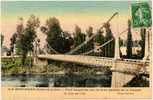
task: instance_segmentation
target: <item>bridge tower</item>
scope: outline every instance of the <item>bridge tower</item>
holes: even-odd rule
[[[112,76],[111,87],[122,87],[131,80],[133,80],[131,79],[135,76],[133,75],[132,75],[120,72],[116,71],[117,69],[121,69],[122,67],[122,62],[119,67],[118,65],[120,64],[116,64],[118,63],[116,62],[120,60],[120,54],[119,50],[120,52],[119,43],[119,37],[116,37],[115,42],[115,50],[114,63],[111,70],[112,70]]]
[[[146,34],[145,39],[145,49],[144,56],[143,60],[150,60],[151,48],[151,33],[150,29],[146,29],[146,33],[145,36]]]
[[[120,52],[119,48],[120,50],[119,45],[119,37],[116,37],[115,42],[115,54],[114,58],[116,59],[120,59],[120,55],[119,50]]]
[[[34,56],[33,60],[33,64],[36,65],[38,63],[38,59],[37,54],[38,56],[37,47],[37,43],[38,42],[34,41],[34,45],[33,58]]]
[[[34,43],[34,50],[33,54],[34,56],[33,60],[33,64],[37,66],[42,66],[43,67],[47,65],[48,63],[48,61],[46,60],[40,59],[38,58],[39,52],[39,42],[37,38]]]
[[[119,42],[117,38],[114,40],[116,40],[115,43],[115,50],[114,65],[112,67],[112,79],[111,86],[114,87],[122,87],[130,81],[135,77],[135,75],[129,74],[122,72],[117,72],[116,69],[122,69],[122,64],[117,64],[117,62],[120,58],[119,51]],[[151,35],[152,37],[151,29],[147,29],[146,35],[145,38],[145,52],[143,60],[145,61],[147,60],[151,60],[150,57],[151,56],[152,40],[151,42],[152,38]],[[150,64],[149,66],[151,66]]]

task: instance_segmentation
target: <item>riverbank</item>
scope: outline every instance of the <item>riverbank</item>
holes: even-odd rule
[[[8,63],[2,62],[2,75],[8,76],[9,75],[16,75],[29,74],[33,74],[38,75],[36,74],[43,75],[47,74],[51,75],[70,74],[74,73],[72,74],[85,75],[94,75],[103,74],[107,74],[111,75],[111,71],[110,70],[106,68],[107,69],[102,68],[104,69],[98,68],[93,68],[89,66],[87,66],[79,65],[70,63],[54,62],[55,61],[49,63],[51,64],[44,66],[39,66],[41,65],[34,66],[30,66],[30,64],[28,64],[24,65],[24,66],[20,64],[18,60],[14,61],[16,62],[10,62]]]
[[[57,70],[57,67],[56,70],[54,69],[56,71],[47,71],[45,67],[44,68],[39,66],[31,66],[33,67],[25,66],[4,66],[6,67],[2,67],[2,69],[1,73],[3,76],[16,75],[25,75],[23,74],[27,75],[29,74],[33,75],[31,74],[35,75],[40,74],[38,75],[52,74],[50,75],[55,74],[65,74],[65,72],[61,70]]]

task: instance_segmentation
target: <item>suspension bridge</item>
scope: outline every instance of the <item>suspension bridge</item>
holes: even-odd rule
[[[123,86],[131,80],[137,75],[142,74],[149,74],[151,69],[150,67],[151,67],[150,55],[149,55],[151,52],[151,35],[148,29],[147,33],[146,31],[145,51],[145,55],[143,59],[142,60],[134,59],[122,59],[120,58],[119,47],[119,36],[127,31],[127,29],[125,29],[115,37],[115,55],[114,58],[103,57],[91,56],[87,55],[94,51],[95,50],[91,50],[81,54],[77,55],[73,55],[73,53],[80,49],[82,47],[88,42],[94,38],[97,34],[94,34],[89,38],[81,44],[69,52],[65,54],[60,54],[50,47],[53,52],[54,50],[55,54],[47,54],[41,55],[37,53],[37,51],[35,52],[34,59],[34,64],[45,65],[49,64],[48,63],[48,60],[53,60],[57,61],[70,62],[82,64],[87,65],[93,65],[92,67],[109,67],[112,72],[112,77],[111,86],[114,87],[121,87]],[[114,39],[110,39],[110,40],[101,45],[97,48],[96,49],[102,48],[109,43],[114,40]],[[105,22],[108,23],[119,13],[116,12]],[[10,57],[2,57],[2,59],[6,59]],[[103,29],[104,25],[103,26],[99,28],[102,29]],[[37,46],[35,46],[35,50],[37,50]],[[18,57],[17,55],[16,57]]]
[[[77,63],[81,64],[90,65],[102,67],[106,66],[110,68],[112,72],[112,87],[119,87],[123,86],[131,80],[135,75],[144,74],[148,74],[149,72],[150,61],[148,59],[150,51],[151,45],[149,45],[151,39],[150,35],[147,34],[151,33],[148,31],[146,34],[145,49],[145,56],[143,60],[129,59],[122,59],[120,58],[119,47],[119,36],[127,31],[129,29],[125,29],[115,37],[115,55],[114,58],[102,57],[91,56],[87,55],[94,51],[94,49],[78,55],[73,55],[73,53],[80,49],[82,47],[88,42],[94,38],[97,34],[94,34],[85,41],[75,48],[69,52],[65,54],[58,54],[56,51],[55,54],[49,55],[48,54],[44,55],[36,55],[35,63],[40,62],[45,65],[47,64],[47,60],[49,59],[58,61],[69,62]],[[113,38],[101,45],[97,48],[96,49],[102,48],[109,43],[114,40],[114,38]],[[105,22],[108,23],[116,16],[118,16],[118,12],[116,12]],[[101,28],[100,26],[100,30],[104,28],[104,24]]]

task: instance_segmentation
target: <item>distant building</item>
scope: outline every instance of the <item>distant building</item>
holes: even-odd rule
[[[132,53],[133,55],[137,55],[141,50],[141,47],[139,46],[136,46],[132,47]],[[127,54],[126,50],[127,52],[127,50],[126,46],[121,46],[120,49],[123,56],[126,56]]]
[[[121,46],[120,49],[122,56],[126,56],[127,54],[126,50],[127,50],[126,46]]]
[[[137,40],[134,40],[136,41],[133,41],[132,49],[132,53],[133,55],[137,55],[141,50],[142,49],[139,43],[141,41]],[[120,48],[122,55],[125,56],[127,55],[127,47],[126,49],[127,44],[127,40],[125,40],[124,39],[123,44]]]
[[[1,56],[7,56],[7,54],[9,51],[9,50],[6,46],[2,46],[1,49]]]
[[[132,47],[132,54],[136,55],[140,52],[142,48],[139,46],[137,47]]]

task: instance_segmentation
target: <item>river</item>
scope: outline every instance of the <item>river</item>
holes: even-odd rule
[[[69,75],[46,75],[48,74],[42,75],[39,74],[35,75],[12,75],[6,76],[2,75],[2,86],[5,87],[36,87],[110,87],[111,85],[111,74],[110,76],[106,75],[77,75],[73,74]]]

